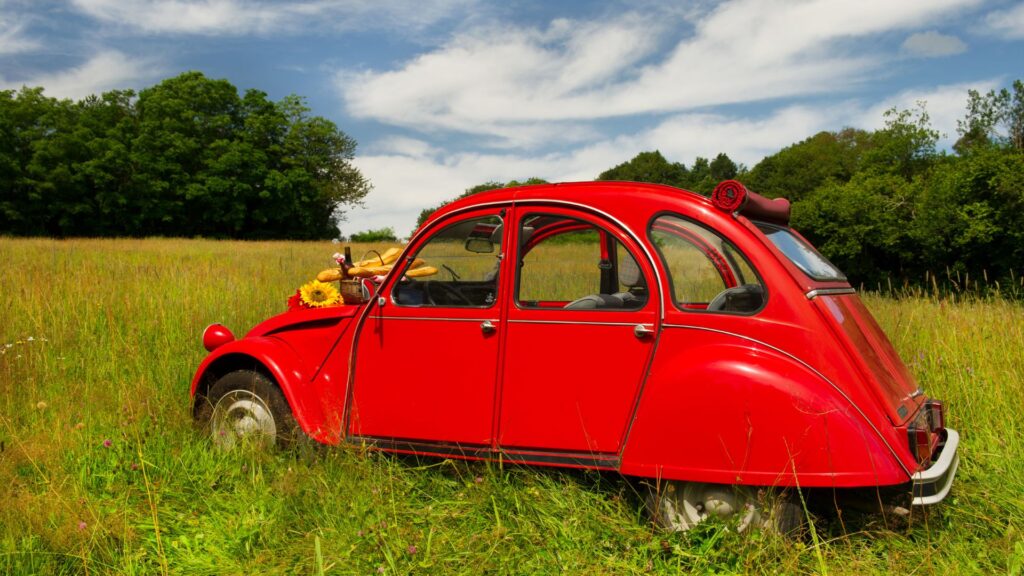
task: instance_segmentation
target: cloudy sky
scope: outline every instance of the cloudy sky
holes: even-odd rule
[[[723,152],[751,167],[767,154],[822,130],[881,126],[883,110],[925,102],[935,127],[953,140],[969,87],[987,91],[1024,77],[1024,2],[1000,0],[635,0],[631,1],[337,0],[259,1],[225,0],[0,0],[0,88],[42,85],[51,96],[76,98],[114,88],[141,88],[189,69],[229,80],[241,89],[259,88],[276,99],[291,93],[305,96],[316,114],[330,118],[359,142],[357,164],[375,186],[363,209],[351,211],[343,233],[389,225],[407,234],[420,211],[480,182],[540,177],[555,181],[586,180],[644,150],[658,149],[671,160],[692,164],[694,158]]]

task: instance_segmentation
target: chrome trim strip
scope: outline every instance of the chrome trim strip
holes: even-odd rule
[[[615,326],[634,326],[638,324],[638,322],[615,322],[593,321],[570,321],[548,320],[508,320],[508,324],[545,324],[568,325],[584,325]]]
[[[676,328],[706,331],[737,337],[773,350],[795,361],[806,368],[834,388],[861,416],[882,442],[889,450],[898,464],[909,476],[913,476],[912,472],[906,467],[893,448],[885,439],[878,428],[842,389],[816,369],[798,357],[777,347],[759,340],[741,334],[700,326],[673,324],[665,323],[664,328]]]
[[[381,316],[380,319],[391,320],[429,321],[469,322],[480,322],[489,321],[495,323],[499,322],[499,320],[494,318],[461,318],[439,317],[412,317],[390,316]]]
[[[812,290],[806,293],[807,300],[811,300],[820,295],[835,295],[856,294],[856,290],[853,288],[828,288],[826,289],[818,289]]]

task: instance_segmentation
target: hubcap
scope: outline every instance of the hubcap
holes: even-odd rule
[[[226,450],[232,448],[242,440],[268,445],[273,444],[276,438],[276,426],[273,415],[265,401],[257,395],[247,390],[232,390],[220,398],[214,407],[211,424],[212,441],[219,447]]]
[[[682,483],[671,483],[657,496],[659,511],[664,521],[670,528],[681,531],[689,529],[710,516],[724,518],[741,513],[737,529],[742,532],[753,523],[759,523],[760,515],[748,491],[741,487],[692,482]]]

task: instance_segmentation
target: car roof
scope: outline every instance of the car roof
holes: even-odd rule
[[[450,212],[478,205],[507,203],[534,200],[557,200],[597,207],[621,204],[624,194],[629,194],[629,203],[633,206],[655,204],[667,209],[682,204],[712,206],[708,198],[690,191],[665,185],[657,184],[621,181],[586,181],[533,185],[498,189],[481,192],[454,201],[437,210],[431,219],[435,219]]]

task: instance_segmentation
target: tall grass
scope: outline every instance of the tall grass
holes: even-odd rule
[[[709,523],[687,534],[666,534],[649,527],[636,485],[615,475],[396,457],[347,448],[265,454],[249,451],[218,453],[191,425],[187,383],[204,354],[198,336],[208,322],[221,321],[239,333],[284,308],[289,293],[329,263],[336,247],[326,243],[244,243],[180,240],[0,240],[0,573],[236,574],[241,573],[333,574],[476,573],[827,573],[1020,574],[1024,563],[1024,442],[1019,415],[1024,394],[1024,314],[1020,305],[997,298],[960,298],[955,302],[919,294],[896,299],[870,294],[863,296],[929,394],[949,402],[950,425],[963,432],[962,463],[955,491],[946,504],[901,526],[877,515],[820,520],[817,527],[818,545],[760,534],[740,536],[726,524]]]

